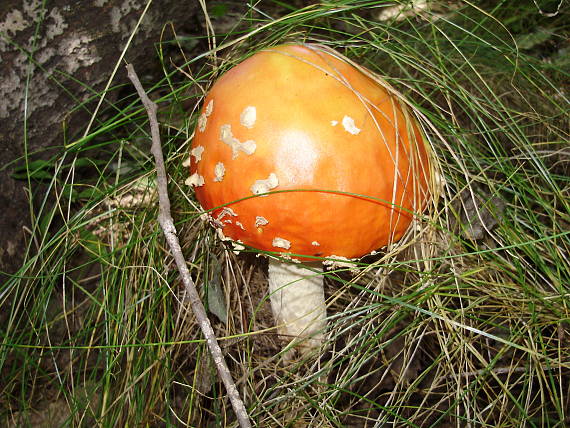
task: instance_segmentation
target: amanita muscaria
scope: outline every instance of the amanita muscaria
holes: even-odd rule
[[[421,133],[405,104],[381,81],[364,68],[353,65],[336,52],[318,45],[283,45],[262,50],[226,72],[213,86],[205,98],[192,143],[189,184],[194,186],[196,197],[222,236],[260,250],[281,253],[295,263],[269,258],[269,289],[272,307],[280,332],[294,340],[305,339],[305,349],[318,346],[324,338],[326,311],[322,274],[306,267],[307,262],[320,266],[324,259],[354,259],[399,240],[427,201],[429,172],[428,158]]]

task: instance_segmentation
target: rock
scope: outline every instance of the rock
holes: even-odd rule
[[[464,239],[475,240],[480,240],[486,237],[502,220],[505,207],[505,202],[497,196],[491,195],[490,190],[482,185],[474,185],[461,191],[458,199],[453,204],[453,212],[457,215],[452,220],[452,229],[455,233],[459,233]]]
[[[3,167],[0,171],[0,202],[3,212],[0,218],[0,272],[14,272],[21,263],[25,236],[22,228],[30,222],[25,180],[18,182],[11,178],[14,166],[22,162],[25,143],[28,153],[36,153],[45,158],[50,154],[49,148],[63,145],[62,128],[71,137],[77,136],[79,131],[90,119],[95,103],[87,104],[87,109],[71,110],[90,96],[103,90],[146,5],[148,0],[99,0],[87,1],[53,0],[46,3],[41,0],[1,0],[0,5],[0,161]],[[157,69],[158,61],[151,61],[155,56],[155,44],[159,41],[162,27],[171,21],[178,30],[196,21],[195,16],[199,11],[199,2],[182,2],[174,0],[163,0],[153,3],[147,11],[125,56],[126,60],[132,62],[140,75]],[[122,66],[113,80],[113,85],[128,82]],[[112,102],[116,94],[109,92],[105,98]]]

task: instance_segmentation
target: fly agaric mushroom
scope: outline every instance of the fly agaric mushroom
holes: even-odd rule
[[[321,266],[322,260],[359,258],[400,239],[428,197],[428,159],[421,133],[405,105],[385,83],[364,68],[353,65],[338,53],[317,45],[284,45],[260,51],[226,72],[213,86],[205,98],[192,143],[188,184],[194,186],[196,196],[222,237],[263,251],[278,252],[299,263],[289,263],[269,258],[269,289],[272,308],[281,333],[305,342],[305,350],[314,348],[323,342],[326,313],[322,273],[305,267],[308,262]]]

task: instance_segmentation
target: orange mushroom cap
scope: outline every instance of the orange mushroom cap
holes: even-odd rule
[[[416,212],[425,204],[428,192],[428,160],[421,133],[404,104],[381,85],[332,51],[313,45],[284,45],[260,51],[228,71],[216,82],[206,96],[192,143],[189,184],[194,185],[197,199],[205,210],[215,209],[209,214],[225,236],[260,250],[277,251],[310,257],[339,256],[349,258],[360,257],[401,238]],[[278,192],[254,197],[267,192]]]

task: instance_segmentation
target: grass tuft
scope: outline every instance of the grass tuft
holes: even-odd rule
[[[159,105],[164,149],[170,176],[169,191],[186,259],[211,311],[211,317],[240,393],[256,426],[294,427],[453,426],[565,426],[570,424],[570,174],[568,81],[568,5],[563,2],[455,2],[390,2],[347,0],[297,7],[298,2],[208,3],[203,31],[183,36],[166,25],[155,59],[164,72],[145,84]],[[158,227],[155,187],[146,117],[133,89],[110,85],[118,101],[100,105],[87,133],[65,142],[60,153],[46,161],[23,160],[13,177],[34,183],[46,195],[34,210],[26,258],[20,270],[0,287],[0,416],[4,426],[236,426],[235,418],[183,294],[183,289]],[[200,209],[184,182],[188,172],[183,168],[201,100],[211,83],[229,68],[260,49],[289,41],[320,43],[379,74],[411,103],[437,161],[437,196],[414,231],[399,244],[359,261],[356,274],[341,265],[326,271],[329,328],[326,352],[316,359],[284,364],[267,297],[264,260],[250,250],[236,257],[199,218]]]

